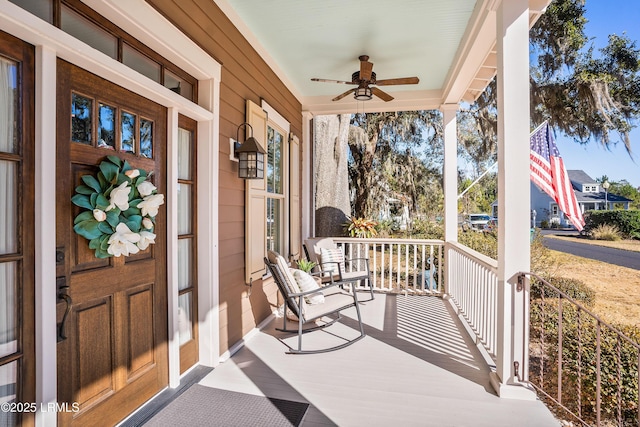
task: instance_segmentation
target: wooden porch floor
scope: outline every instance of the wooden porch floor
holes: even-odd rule
[[[367,334],[365,338],[342,350],[316,355],[285,355],[286,346],[277,338],[282,338],[290,345],[295,346],[297,338],[275,331],[274,326],[281,326],[282,319],[276,319],[250,340],[229,360],[217,367],[201,381],[201,385],[275,398],[309,403],[310,407],[303,421],[303,426],[497,426],[555,426],[560,425],[540,401],[521,401],[498,398],[490,386],[488,365],[462,327],[449,304],[439,298],[426,296],[400,296],[377,294],[375,300],[360,304]],[[326,330],[312,332],[304,335],[303,344],[310,346],[327,346],[341,341],[343,337],[358,336],[354,310]]]

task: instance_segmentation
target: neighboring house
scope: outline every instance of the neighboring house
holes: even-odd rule
[[[457,112],[463,102],[473,102],[497,74],[499,176],[514,185],[500,190],[506,232],[500,234],[499,268],[491,266],[498,305],[482,311],[492,317],[495,366],[491,382],[501,396],[523,392],[513,362],[523,361],[527,326],[513,327],[512,321],[524,308],[514,308],[510,292],[515,273],[529,270],[529,253],[524,250],[530,233],[522,218],[521,188],[527,182],[528,149],[505,141],[525,140],[529,117],[528,32],[551,0],[458,0],[454,2],[343,2],[334,7],[311,6],[298,0],[0,0],[0,389],[2,402],[78,403],[77,412],[0,413],[0,425],[115,425],[167,387],[178,387],[181,375],[196,365],[216,366],[244,345],[281,302],[263,261],[267,249],[275,249],[291,260],[302,256],[301,239],[313,235],[313,115],[438,109],[443,112],[445,239],[458,260],[470,256],[457,244]],[[136,168],[153,171],[153,182],[165,203],[158,209],[154,224],[155,243],[132,256],[96,258],[94,251],[105,250],[106,240],[89,243],[73,231],[80,208],[70,202],[84,175],[96,175],[101,162],[111,154]],[[419,85],[373,88],[376,97],[360,103],[351,97],[332,101],[346,86],[312,82],[311,77],[348,78],[360,66],[366,82],[419,75]],[[265,150],[265,179],[241,180],[231,140],[253,136]],[[372,89],[347,82],[360,100],[372,97]],[[104,212],[98,209],[92,230],[104,237]],[[358,55],[371,54],[375,73]],[[119,233],[119,239],[135,238],[136,233]]]
[[[393,221],[401,230],[405,230],[410,227],[411,221],[408,203],[407,205],[405,196],[396,194],[395,197],[387,197],[385,204],[378,215],[378,219],[382,221]]]
[[[632,200],[626,198],[609,192],[605,192],[600,183],[594,180],[582,170],[568,170],[567,172],[572,183],[578,204],[582,212],[584,213],[590,210],[602,210],[613,209],[620,206],[627,211]],[[553,199],[536,185],[531,181],[531,202],[530,206],[531,212],[531,220],[535,222],[535,226],[539,227],[544,220],[550,225],[556,225],[560,227],[572,227],[572,225]],[[492,215],[496,217],[498,204],[496,200],[492,205]]]
[[[601,183],[597,182],[582,170],[567,170],[570,179],[575,193],[578,204],[583,214],[590,210],[609,210],[614,209],[614,205],[621,206],[625,210],[629,209],[629,205],[632,200],[626,198],[606,191],[602,188]],[[531,209],[536,212],[535,217],[536,226],[540,226],[542,221],[546,221],[550,225],[556,224],[561,227],[572,227],[571,223],[559,208],[557,203],[551,199],[548,195],[532,183],[531,186]]]

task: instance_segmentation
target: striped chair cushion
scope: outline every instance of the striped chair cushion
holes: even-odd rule
[[[269,262],[278,266],[279,270],[284,274],[285,284],[290,293],[296,293],[301,292],[294,277],[290,271],[288,264],[285,258],[276,252],[268,250],[267,255]]]
[[[345,259],[344,254],[340,248],[320,248],[320,255],[321,269],[330,272],[334,274],[339,274],[339,269],[340,268],[343,272],[345,267],[344,263]],[[338,267],[336,263],[340,264],[339,268]]]

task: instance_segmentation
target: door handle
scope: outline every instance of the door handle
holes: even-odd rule
[[[66,277],[62,277],[57,279],[57,301],[63,301],[67,304],[61,322],[57,324],[57,343],[67,339],[65,332],[65,327],[66,321],[71,309],[72,305],[72,299],[68,292],[69,287],[66,283]]]

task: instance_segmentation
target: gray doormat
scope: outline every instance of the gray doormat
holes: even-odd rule
[[[296,402],[235,392],[207,387],[195,384],[159,412],[143,426],[148,427],[185,426],[193,427],[204,426],[275,426],[299,426],[308,408],[308,403]]]

